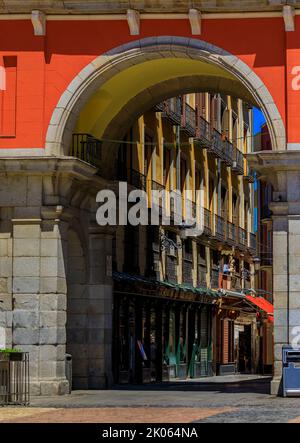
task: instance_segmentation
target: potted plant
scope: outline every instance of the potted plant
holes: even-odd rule
[[[0,361],[9,361],[9,353],[7,352],[4,351],[6,350],[0,350]]]
[[[13,349],[5,348],[7,349],[0,350],[0,360],[5,361],[9,360],[10,361],[22,361],[23,355],[22,351],[21,351],[18,349]]]

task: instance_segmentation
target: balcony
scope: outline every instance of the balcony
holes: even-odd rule
[[[242,289],[242,280],[241,276],[237,273],[233,273],[231,277],[231,289],[239,291]]]
[[[181,97],[176,97],[174,98],[168,99],[156,105],[155,105],[154,109],[159,112],[162,112],[162,117],[167,118],[174,124],[177,125],[181,125],[182,113],[182,101]]]
[[[233,145],[233,157],[232,170],[238,174],[239,175],[243,175],[244,173],[244,157],[242,152],[235,147]]]
[[[157,191],[158,194],[156,198],[155,194],[151,195],[150,199],[151,205],[151,207],[154,201],[160,208],[166,207],[166,205],[165,198],[163,192],[165,190],[165,186],[157,182],[158,181],[148,179],[147,182],[147,192]]]
[[[101,148],[102,142],[91,135],[87,133],[73,133],[72,138],[72,145],[70,151],[70,155],[86,162],[100,169],[101,163]]]
[[[240,227],[238,229],[238,242],[239,246],[244,247],[248,246],[247,245],[247,231],[244,229]]]
[[[204,208],[203,220],[204,228],[204,234],[210,236],[211,236],[212,230],[212,219],[210,210]]]
[[[195,137],[196,133],[196,113],[195,109],[191,107],[188,103],[183,103],[182,110],[183,111],[181,125],[182,129],[186,131],[190,137]]]
[[[199,116],[197,119],[196,138],[196,143],[200,145],[201,148],[208,148],[211,144],[211,130],[209,122],[206,121],[203,117]]]
[[[128,184],[138,189],[140,189],[146,191],[146,182],[147,184],[146,176],[138,171],[134,169],[120,169],[118,172],[117,179],[123,181],[127,181]]]
[[[257,246],[256,236],[255,234],[250,232],[249,235],[249,249],[254,252],[256,252]]]
[[[224,140],[223,143],[223,159],[227,166],[232,166],[233,162],[233,151],[234,149],[232,143],[227,140]]]
[[[213,129],[212,134],[212,142],[210,146],[208,148],[208,152],[212,153],[213,154],[217,157],[221,159],[222,159],[223,155],[223,143],[221,133],[220,133],[215,129]]]
[[[157,191],[161,192],[165,190],[165,186],[161,184],[156,181],[152,180],[148,180],[149,186],[151,186],[151,190]]]
[[[236,225],[228,221],[227,220],[226,231],[226,240],[228,244],[232,245],[236,243]]]
[[[224,240],[225,238],[225,220],[221,217],[217,215],[215,215],[215,237],[219,240]]]

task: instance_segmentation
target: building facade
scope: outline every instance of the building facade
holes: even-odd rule
[[[158,208],[170,212],[170,223],[166,226],[118,226],[115,232],[112,257],[114,286],[113,345],[114,382],[119,383],[156,381],[179,378],[206,376],[220,373],[249,372],[256,371],[259,345],[256,341],[256,323],[255,310],[248,312],[243,299],[247,291],[254,288],[253,258],[256,254],[256,237],[253,231],[253,210],[254,204],[253,177],[243,155],[252,149],[252,109],[240,100],[227,96],[200,93],[180,96],[164,101],[140,117],[132,126],[121,143],[116,140],[112,147],[111,164],[115,166],[115,179],[128,183],[130,189],[141,189],[148,194],[149,211],[154,204],[151,190],[175,192],[182,195],[182,218],[187,220],[189,206],[194,217],[197,209],[196,191],[203,191],[203,235],[182,237],[182,226],[175,226],[173,219],[175,209],[171,201],[158,200]],[[95,143],[101,145],[101,141],[81,132],[73,135],[73,149],[80,155],[86,156]],[[85,375],[74,376],[74,387],[85,387]],[[68,348],[72,355],[76,373],[76,346]],[[80,138],[83,149],[80,153],[78,138]],[[234,307],[238,300],[245,306]]]

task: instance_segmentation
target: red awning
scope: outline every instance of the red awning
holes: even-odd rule
[[[246,295],[246,299],[264,311],[268,314],[268,319],[272,322],[274,321],[273,316],[274,312],[274,308],[273,304],[272,304],[264,298],[262,297],[254,297],[250,295]]]

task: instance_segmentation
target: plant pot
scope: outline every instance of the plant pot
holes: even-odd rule
[[[22,361],[23,357],[23,353],[21,352],[11,352],[10,354],[9,352],[10,360],[11,361]]]
[[[10,354],[5,352],[0,352],[0,361],[8,361],[10,360],[9,356],[10,358]]]

